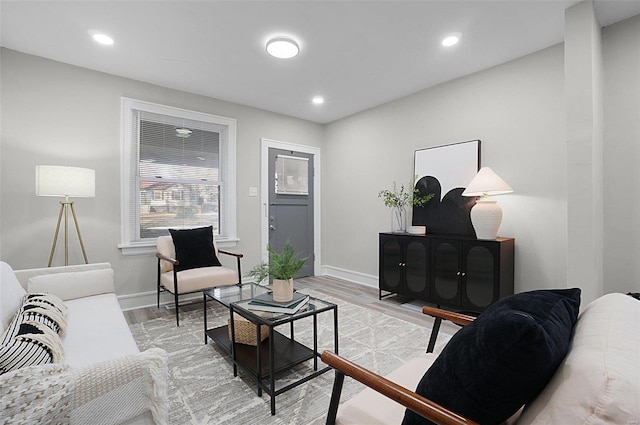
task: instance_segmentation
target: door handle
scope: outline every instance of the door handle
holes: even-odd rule
[[[276,228],[272,223],[269,227],[270,230],[276,230]]]

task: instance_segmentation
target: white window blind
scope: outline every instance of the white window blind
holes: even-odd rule
[[[235,193],[235,185],[230,180],[235,178],[235,121],[214,116],[127,99],[123,99],[123,131],[124,136],[123,163],[123,245],[154,241],[158,236],[168,234],[168,228],[192,228],[212,225],[218,239],[235,239]]]

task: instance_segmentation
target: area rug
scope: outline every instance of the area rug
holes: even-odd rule
[[[246,424],[325,424],[333,382],[334,372],[330,371],[276,397],[276,415],[272,416],[270,410],[270,397],[265,393],[258,398],[256,385],[250,377],[239,371],[239,377],[234,377],[230,357],[211,341],[205,346],[203,332],[203,311],[181,312],[180,328],[175,326],[175,317],[169,316],[130,326],[135,339],[141,351],[155,346],[162,348],[169,353],[169,370],[170,424]],[[425,350],[431,328],[420,326],[362,307],[308,290],[302,291],[338,305],[339,337],[339,355],[384,375]],[[329,312],[318,315],[319,351],[333,350],[333,314]],[[215,302],[209,302],[207,315],[209,328],[227,324],[228,310]],[[306,318],[295,322],[295,339],[312,347],[312,318]],[[313,367],[312,360],[300,365],[277,381],[279,388],[311,371]],[[343,402],[364,388],[359,382],[346,378],[341,400]],[[442,326],[435,352],[441,350],[456,329]],[[289,326],[285,325],[276,329],[288,335]],[[319,368],[324,365],[319,359]]]

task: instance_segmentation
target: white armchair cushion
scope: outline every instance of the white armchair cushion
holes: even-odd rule
[[[368,424],[372,425],[397,424],[401,423],[405,412],[405,407],[369,388],[366,388],[339,406],[336,421],[336,425],[353,425]],[[437,356],[432,353],[422,353],[384,377],[412,391],[416,388],[422,376],[433,363]]]
[[[239,282],[237,271],[219,266],[213,267],[206,267],[184,270],[177,273],[178,279],[178,293],[180,294],[193,292],[214,287],[234,285]],[[174,293],[173,271],[169,271],[161,274],[160,279],[161,283],[169,292]]]
[[[113,273],[113,269],[100,269],[83,271],[41,275],[29,278],[27,288],[29,292],[44,293],[51,293],[66,301],[67,300],[114,292],[115,291]]]

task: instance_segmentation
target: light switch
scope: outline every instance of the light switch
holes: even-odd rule
[[[252,197],[257,197],[258,195],[258,191],[257,187],[249,187],[249,196]]]

